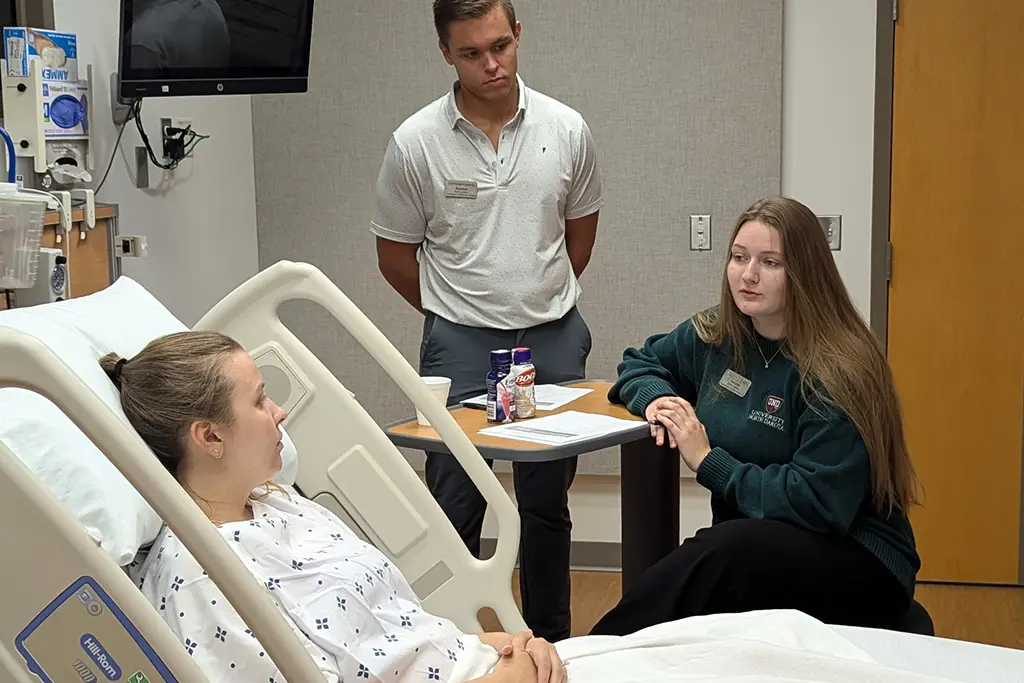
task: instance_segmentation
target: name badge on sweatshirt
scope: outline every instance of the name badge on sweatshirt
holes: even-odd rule
[[[750,380],[729,369],[723,375],[719,383],[719,385],[730,391],[740,397],[744,397],[751,385]]]
[[[452,198],[476,199],[478,195],[478,187],[476,181],[467,181],[445,180],[445,197]]]

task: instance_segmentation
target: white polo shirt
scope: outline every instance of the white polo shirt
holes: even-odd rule
[[[403,121],[390,139],[376,185],[376,201],[371,233],[385,239],[406,243],[422,243],[418,253],[423,308],[458,324],[496,329],[523,329],[561,318],[575,306],[581,291],[572,269],[565,245],[565,220],[580,218],[599,210],[604,205],[593,140],[583,117],[570,107],[529,88],[519,79],[519,106],[516,115],[503,127],[497,151],[484,133],[462,116],[455,102],[455,86],[445,95]]]

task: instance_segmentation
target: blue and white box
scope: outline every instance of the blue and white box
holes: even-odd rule
[[[88,124],[89,90],[87,81],[66,82],[44,81],[42,85],[43,91],[43,130],[46,139],[65,138],[87,138],[89,133]]]
[[[47,81],[75,81],[79,80],[77,45],[77,38],[75,34],[25,27],[5,27],[3,31],[4,41],[4,57],[6,61],[7,75],[13,77],[26,77],[30,75],[31,61],[40,61],[42,80]]]

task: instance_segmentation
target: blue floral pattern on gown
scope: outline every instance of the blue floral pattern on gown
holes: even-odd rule
[[[407,581],[379,550],[361,540],[330,511],[300,496],[274,492],[252,502],[254,520],[220,525],[218,530],[287,619],[330,683],[416,683],[449,679],[465,649],[465,634],[450,621],[425,613]],[[137,585],[210,680],[224,683],[285,682],[261,644],[206,573],[169,529],[164,530],[145,559],[130,570]]]

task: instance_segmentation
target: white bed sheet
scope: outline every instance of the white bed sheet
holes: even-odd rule
[[[834,630],[882,664],[934,676],[941,676],[968,683],[1024,683],[1024,650],[997,647],[956,640],[854,627],[832,626]]]
[[[879,663],[839,632],[799,612],[787,610],[703,616],[659,625],[625,637],[595,636],[570,639],[555,646],[566,664],[570,683],[676,683],[681,680],[727,683],[936,683],[954,680],[940,675],[921,674]]]

